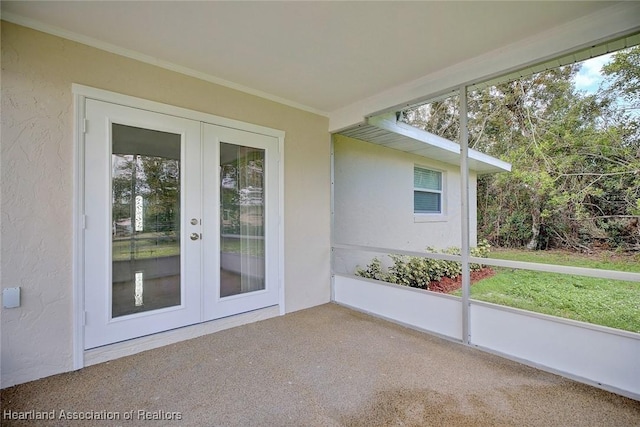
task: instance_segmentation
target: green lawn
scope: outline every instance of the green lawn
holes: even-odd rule
[[[180,244],[177,237],[158,233],[145,233],[136,235],[133,246],[131,243],[131,239],[127,237],[122,237],[114,239],[112,243],[112,259],[115,261],[122,261],[131,259],[132,245],[135,259],[144,259],[180,255]],[[264,256],[264,241],[260,240],[254,240],[243,241],[238,238],[223,238],[221,241],[221,251],[227,253],[238,253],[256,256]]]
[[[180,245],[178,239],[174,236],[169,236],[158,233],[144,233],[136,236],[132,245],[131,239],[126,237],[114,239],[112,243],[112,260],[117,261],[128,260],[132,258],[130,253],[133,249],[135,259],[141,259],[172,256],[180,254]]]
[[[480,281],[471,287],[471,298],[527,310],[640,333],[640,282],[631,282],[503,268],[494,268],[497,275]],[[615,256],[610,254],[584,256],[563,252],[537,252],[496,250],[489,257],[513,260],[625,271],[640,272],[640,262],[632,257]]]

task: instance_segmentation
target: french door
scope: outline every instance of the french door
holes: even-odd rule
[[[278,260],[278,142],[274,137],[89,99],[85,103],[86,119],[84,173],[84,238],[85,350],[96,347],[277,304],[279,299]]]

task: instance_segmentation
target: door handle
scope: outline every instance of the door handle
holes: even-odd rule
[[[190,235],[190,239],[194,241],[199,239],[200,238],[202,237],[197,233],[191,233]]]

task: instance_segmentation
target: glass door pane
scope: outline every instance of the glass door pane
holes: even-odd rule
[[[220,294],[221,298],[265,289],[265,191],[264,180],[265,150],[256,148],[226,143],[220,143]]]
[[[181,305],[181,291],[180,228],[181,220],[180,203],[181,135],[117,124],[112,124],[111,188],[112,258],[112,318],[142,312]]]

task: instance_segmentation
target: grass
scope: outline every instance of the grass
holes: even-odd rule
[[[163,234],[145,233],[136,236],[134,247],[134,259],[141,259],[154,258],[180,255],[180,243],[176,237],[161,235]],[[238,253],[256,256],[264,256],[264,242],[259,240],[245,242],[237,238],[223,238],[221,241],[221,251],[227,253]],[[115,261],[123,261],[131,259],[131,242],[129,237],[115,239],[112,243],[112,259]]]
[[[178,240],[174,237],[151,233],[146,233],[135,236],[134,253],[134,259],[140,259],[153,258],[170,256],[174,256],[180,254],[180,245]],[[131,260],[131,241],[129,237],[115,239],[112,243],[112,259],[115,261]]]
[[[495,268],[496,275],[480,281],[471,288],[471,298],[517,308],[634,332],[640,333],[640,282],[632,282],[503,268]],[[537,252],[508,250],[495,250],[489,257],[530,262],[544,263],[636,272],[640,272],[640,262],[630,257],[605,255],[582,255],[565,252]]]
[[[264,256],[265,253],[264,248],[264,241],[259,240],[255,241],[244,241],[238,238],[221,238],[221,252],[228,253],[236,253],[249,255],[256,256]]]

